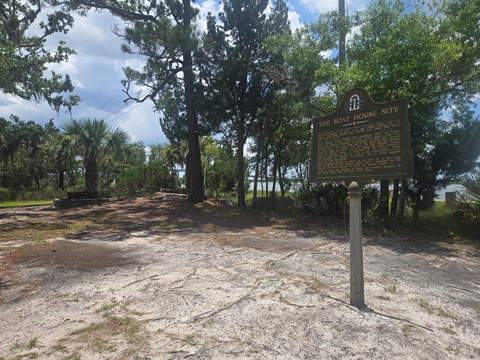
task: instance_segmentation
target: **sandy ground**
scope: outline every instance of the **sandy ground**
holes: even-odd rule
[[[208,228],[195,226],[153,231],[137,229],[109,234],[82,234],[73,238],[49,239],[47,245],[0,253],[0,359],[355,359],[480,359],[480,251],[473,246],[414,242],[410,239],[365,239],[364,254],[366,310],[349,305],[349,249],[347,237],[295,230],[279,226],[217,224],[211,219]],[[5,223],[28,215],[26,211],[15,215],[14,210],[2,210]],[[50,210],[33,208],[27,211],[39,217],[51,215]]]

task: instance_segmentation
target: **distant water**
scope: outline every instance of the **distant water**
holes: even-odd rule
[[[454,192],[458,191],[461,193],[465,192],[466,188],[459,184],[451,184],[444,188],[437,190],[435,198],[439,200],[445,200],[445,193],[448,192]],[[272,182],[268,182],[268,190],[271,191],[272,189]],[[262,189],[262,184],[259,182],[257,191],[261,191]],[[277,182],[275,191],[279,192],[280,190],[279,184]],[[253,180],[250,184],[250,186],[249,190],[253,190],[254,185],[253,184]],[[263,190],[266,191],[266,185],[267,184],[263,183]],[[380,186],[377,184],[372,184],[375,186]],[[393,187],[390,188],[393,189]]]
[[[459,184],[451,184],[444,188],[437,191],[436,195],[436,199],[443,200],[445,200],[445,193],[448,192],[455,192],[457,191],[461,193],[465,192],[466,188]]]

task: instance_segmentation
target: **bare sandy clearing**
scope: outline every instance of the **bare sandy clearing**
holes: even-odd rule
[[[403,239],[365,240],[365,298],[369,309],[362,311],[349,305],[349,249],[346,237],[334,237],[252,222],[242,224],[238,218],[221,217],[229,209],[211,210],[205,218],[199,217],[193,209],[180,209],[177,226],[166,210],[144,208],[146,212],[124,211],[122,217],[135,215],[145,228],[135,227],[129,232],[127,223],[106,232],[77,234],[69,239],[55,239],[40,247],[31,247],[2,255],[0,266],[0,325],[0,358],[81,359],[335,359],[475,359],[480,358],[480,254],[474,247],[441,244],[415,245]],[[44,210],[44,216],[58,216]],[[135,204],[125,203],[132,210]]]

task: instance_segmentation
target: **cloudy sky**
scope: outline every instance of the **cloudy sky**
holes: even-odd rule
[[[73,109],[72,114],[74,118],[90,117],[104,119],[114,126],[119,126],[128,132],[132,141],[142,141],[147,145],[168,142],[161,130],[158,119],[159,115],[153,111],[151,102],[124,104],[125,97],[120,82],[124,77],[122,69],[126,66],[137,67],[141,65],[141,59],[131,55],[122,54],[120,49],[121,41],[110,31],[115,24],[121,25],[121,21],[105,12],[90,11],[87,17],[80,17],[74,13],[75,21],[73,28],[67,35],[59,36],[49,43],[53,51],[58,40],[62,39],[77,52],[68,62],[55,67],[55,71],[65,74],[69,74],[75,87],[75,93],[81,97],[82,103]],[[9,118],[12,113],[25,121],[33,120],[42,125],[53,118],[57,128],[71,115],[60,111],[59,115],[46,104],[24,101],[18,98],[0,93],[0,117]],[[338,0],[287,0],[289,7],[289,18],[293,29],[298,28],[303,23],[315,22],[319,13],[338,9]],[[221,3],[217,0],[204,0],[194,4],[200,9],[199,29],[205,29],[205,18],[208,13],[218,14]],[[365,5],[364,1],[346,0],[347,11],[352,12]]]

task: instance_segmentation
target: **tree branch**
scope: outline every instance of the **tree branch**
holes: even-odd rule
[[[118,16],[125,20],[132,21],[157,21],[158,15],[156,16],[141,13],[126,9],[126,8],[116,1],[111,2],[113,5],[108,4],[108,2],[104,0],[81,0],[65,1],[49,0],[52,4],[57,5],[63,5],[70,9],[78,9],[82,7],[87,8],[86,12],[87,11],[92,8],[102,10],[106,10],[117,16]]]

